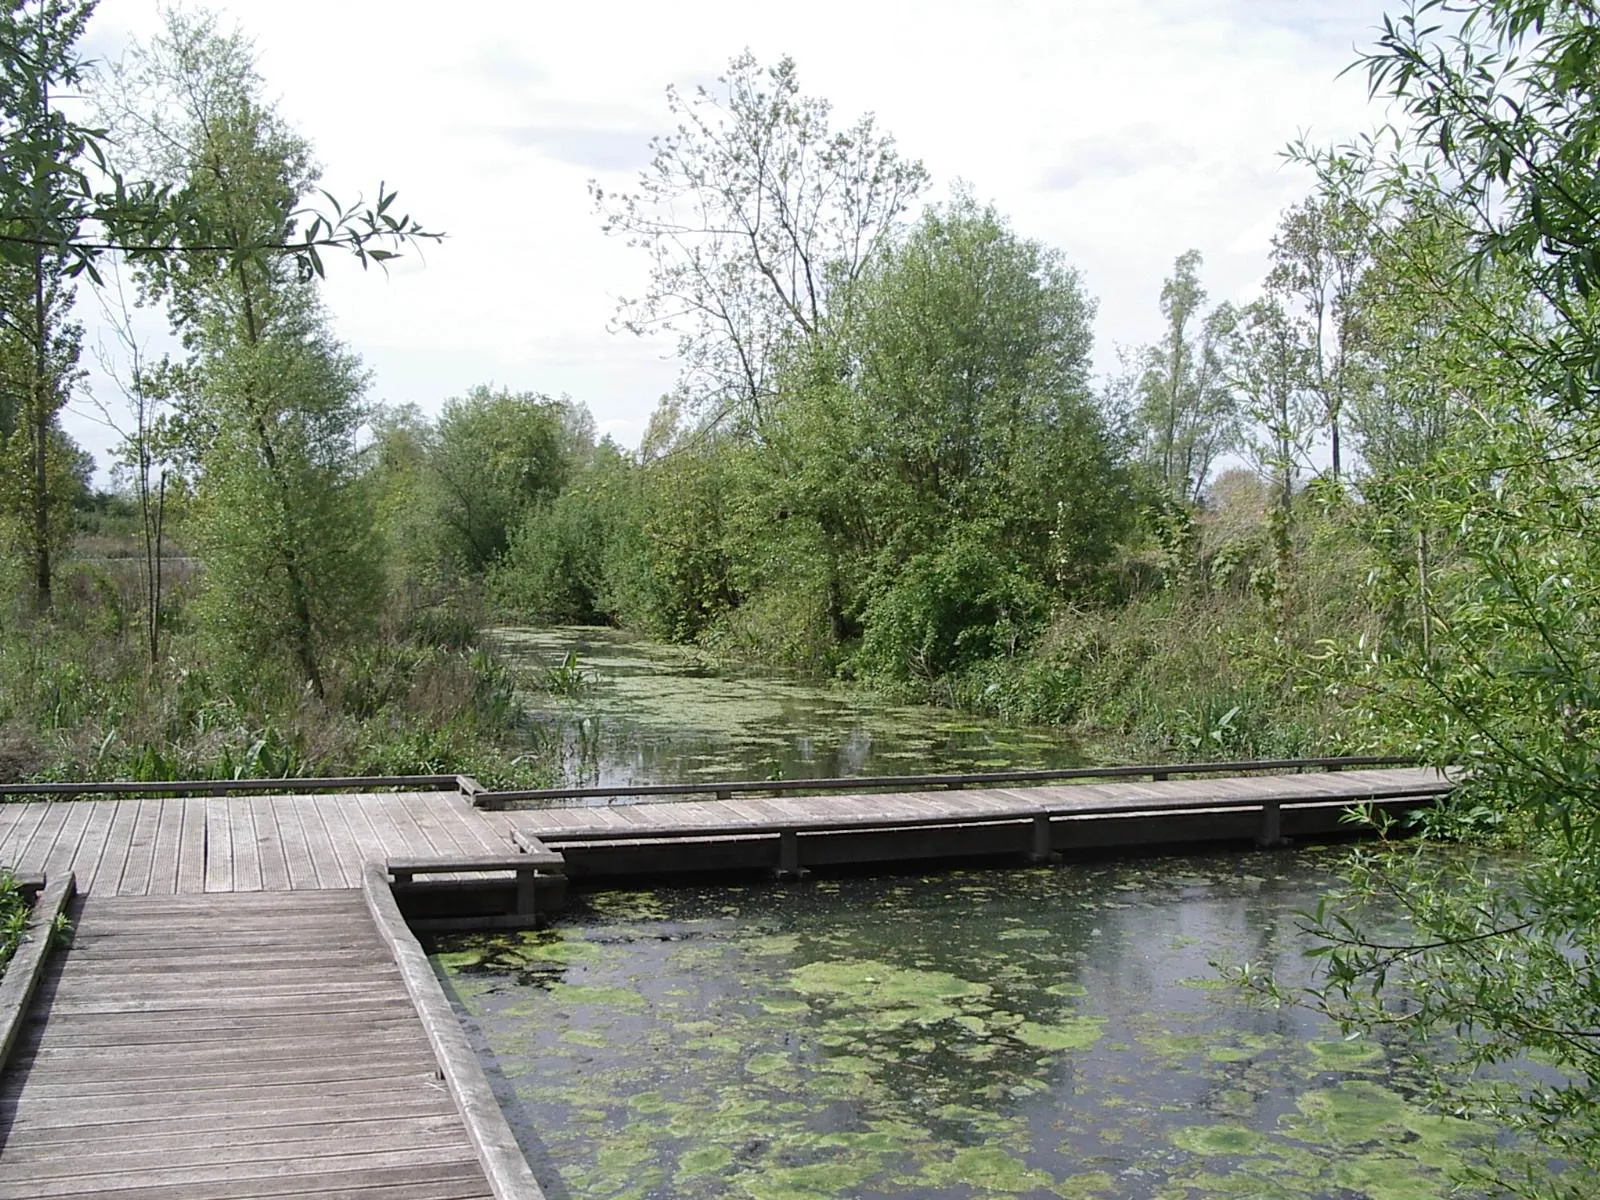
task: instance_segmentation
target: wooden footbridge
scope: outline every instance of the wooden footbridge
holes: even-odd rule
[[[0,983],[0,1200],[91,1196],[114,1200],[333,1200],[535,1200],[542,1195],[411,927],[524,925],[562,900],[568,883],[719,870],[771,870],[792,876],[836,865],[1000,856],[1040,861],[1079,851],[1329,836],[1355,803],[1397,813],[1431,803],[1452,787],[1439,773],[1369,760],[1304,761],[921,777],[496,793],[459,778],[14,786],[0,809],[0,863],[38,890],[28,936]],[[72,918],[71,946],[51,952],[50,927],[57,912]]]

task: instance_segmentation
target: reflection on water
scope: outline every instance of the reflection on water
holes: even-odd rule
[[[764,673],[711,674],[683,649],[644,642],[613,629],[565,628],[552,630],[496,630],[492,637],[528,681],[524,699],[541,734],[560,750],[564,781],[574,786],[924,773],[1078,765],[1082,760],[1077,749],[1052,730],[1008,726],[936,708],[879,704],[861,692]],[[568,699],[539,692],[540,681],[573,651],[586,684]]]
[[[749,1197],[753,1200],[820,1200],[825,1197],[1020,1196],[1146,1200],[1245,1199],[1422,1200],[1447,1194],[1449,1172],[1474,1155],[1481,1129],[1423,1109],[1411,1071],[1379,1043],[1341,1040],[1328,1022],[1302,1009],[1265,1010],[1219,982],[1208,961],[1253,959],[1294,983],[1305,978],[1305,937],[1294,918],[1332,884],[1327,852],[1305,851],[898,877],[822,879],[789,886],[711,887],[588,896],[547,932],[447,940],[435,960],[488,1064],[520,1140],[554,1198]]]

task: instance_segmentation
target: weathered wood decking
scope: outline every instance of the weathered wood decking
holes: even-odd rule
[[[273,1196],[370,1197],[376,1200],[465,1200],[493,1195],[389,949],[380,938],[360,890],[121,897],[100,892],[85,899],[71,951],[53,956],[25,1030],[0,1080],[0,1200],[90,1196],[114,1200],[215,1200]]]
[[[788,874],[812,866],[1019,853],[1042,859],[1061,852],[1124,846],[1192,845],[1250,838],[1270,845],[1285,837],[1325,836],[1339,831],[1343,814],[1352,804],[1369,802],[1395,813],[1424,804],[1451,790],[1452,782],[1432,769],[1404,768],[1329,773],[826,796],[786,796],[509,811],[523,846],[561,851],[569,877],[770,866]]]
[[[80,893],[129,896],[359,888],[365,863],[396,858],[469,858],[512,850],[508,814],[480,812],[456,792],[54,801],[0,805],[0,863],[18,872],[43,873],[75,872]]]
[[[112,1200],[294,1198],[325,1200],[534,1200],[540,1195],[388,889],[386,863],[401,894],[428,897],[414,873],[482,883],[482,872],[522,857],[578,875],[768,867],[794,873],[812,865],[1019,852],[1037,859],[1065,849],[1329,833],[1348,804],[1369,800],[1398,809],[1425,803],[1452,786],[1435,772],[1408,769],[1150,782],[734,799],[555,809],[486,810],[456,792],[48,801],[0,805],[0,864],[17,872],[76,877],[81,899],[72,949],[53,955],[28,1023],[0,1074],[0,1198],[98,1196]],[[503,892],[519,906],[539,879],[504,873]]]

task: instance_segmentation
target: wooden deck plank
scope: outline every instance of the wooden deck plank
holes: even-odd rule
[[[362,807],[370,822],[382,849],[382,857],[400,857],[414,854],[431,852],[431,845],[401,804],[394,792],[368,797]]]
[[[356,849],[356,863],[383,861],[387,856],[383,846],[383,841],[371,819],[369,804],[353,802],[351,797],[329,797],[324,800],[345,821]]]
[[[233,825],[229,810],[229,801],[221,796],[204,798],[205,840],[204,891],[208,893],[229,893],[233,892],[234,870],[232,843]]]
[[[94,801],[112,804],[112,817],[102,852],[98,859],[93,876],[82,885],[87,889],[96,888],[110,894],[116,894],[128,856],[134,826],[138,813],[139,800]]]
[[[206,889],[207,834],[206,799],[202,797],[187,797],[180,800],[182,806],[179,837],[178,864],[175,891],[180,894],[202,894]]]
[[[250,810],[255,835],[253,847],[260,863],[261,887],[262,891],[277,892],[287,891],[291,888],[288,861],[277,817],[278,806],[271,797],[262,796],[249,798],[242,801]]]
[[[169,797],[158,800],[158,818],[150,872],[145,894],[175,894],[178,889],[177,883],[182,839],[183,798]]]
[[[95,801],[75,801],[90,811],[89,819],[70,864],[80,893],[87,892],[92,886],[98,874],[99,863],[105,854],[117,808],[115,802]]]
[[[154,895],[85,897],[74,946],[52,960],[29,1021],[0,1078],[0,1197],[96,1196],[116,1200],[199,1197],[340,1196],[381,1200],[427,1195],[446,1200],[489,1196],[488,1184],[392,953],[376,932],[362,892],[352,889],[216,894],[161,893],[166,869],[142,876]],[[185,806],[177,805],[157,827],[167,830],[176,883]],[[142,878],[137,860],[118,875],[132,887]],[[330,937],[351,948],[330,952]],[[146,826],[160,811],[145,809]]]
[[[476,851],[469,848],[470,842],[464,843],[457,835],[453,822],[440,820],[425,796],[418,793],[396,793],[397,801],[428,841],[431,853],[441,857],[468,857]]]
[[[135,816],[122,872],[116,887],[116,894],[138,896],[149,894],[151,874],[163,800],[156,798],[144,798],[128,802],[136,807]]]
[[[25,863],[30,871],[41,871],[67,819],[68,812],[60,806],[51,806],[55,810],[48,813],[35,829],[27,844],[18,854],[19,861]]]
[[[10,867],[11,863],[5,855],[4,848],[19,821],[30,818],[30,806],[24,802],[14,802],[0,801],[0,866]]]
[[[297,797],[281,797],[269,805],[284,858],[289,889],[298,891],[319,889],[319,882],[310,847],[308,834],[303,823]]]
[[[48,878],[72,869],[89,830],[97,807],[91,803],[75,802],[69,806],[69,811],[55,842],[43,860],[42,869]]]
[[[301,808],[302,823],[309,829],[314,825],[317,832],[312,842],[313,858],[321,885],[326,888],[358,887],[360,855],[343,813],[338,806],[326,802],[326,797],[304,796]]]
[[[231,848],[231,892],[258,891],[262,888],[260,857],[257,849],[253,814],[249,804],[232,798],[222,800],[223,815],[229,825],[229,840]]]
[[[50,873],[51,869],[65,869],[73,854],[84,823],[82,811],[59,805],[57,812],[40,825],[21,857],[29,871]]]
[[[22,858],[22,852],[47,814],[43,805],[20,804],[4,806],[13,819],[0,846],[0,866],[16,871],[23,871],[28,869]]]

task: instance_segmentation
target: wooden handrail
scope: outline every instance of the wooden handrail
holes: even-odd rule
[[[844,812],[815,815],[776,816],[761,822],[737,822],[636,827],[609,825],[540,830],[537,837],[547,846],[560,847],[570,842],[669,841],[756,835],[776,836],[779,832],[824,833],[933,827],[1014,824],[1040,818],[1132,817],[1183,813],[1348,807],[1368,802],[1379,805],[1428,800],[1448,793],[1454,785],[1442,778],[1438,782],[1382,788],[1360,797],[1298,796],[1243,796],[1203,795],[1167,798],[1133,797],[1082,805],[1020,802],[1012,807],[973,811],[956,811],[920,816],[868,814],[857,816]]]
[[[921,790],[1010,783],[1036,783],[1073,779],[1113,779],[1146,778],[1159,780],[1178,775],[1238,774],[1316,770],[1335,771],[1349,768],[1416,765],[1414,759],[1395,756],[1345,756],[1316,758],[1045,769],[1023,769],[974,773],[765,780],[532,789],[515,791],[482,791],[470,796],[475,805],[493,809],[516,803],[557,800],[661,796],[710,795],[726,799],[737,793]]]
[[[119,795],[218,795],[230,793],[252,793],[293,794],[326,791],[362,792],[384,789],[451,790],[471,796],[482,792],[481,785],[469,777],[457,775],[397,775],[390,776],[250,778],[193,780],[51,782],[47,783],[0,783],[0,796]]]

